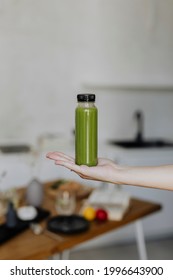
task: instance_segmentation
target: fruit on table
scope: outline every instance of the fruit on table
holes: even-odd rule
[[[82,214],[83,214],[84,218],[85,218],[89,221],[90,221],[94,220],[96,216],[96,212],[94,208],[90,206],[86,206],[88,207],[85,207]]]
[[[108,214],[106,210],[100,208],[96,210],[96,219],[99,221],[106,221],[108,218]]]

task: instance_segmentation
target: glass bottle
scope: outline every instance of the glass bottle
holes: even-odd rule
[[[7,227],[12,228],[16,226],[17,224],[17,216],[16,211],[12,202],[10,201],[9,200],[8,207],[8,208],[6,216],[6,225]]]
[[[44,190],[43,185],[40,180],[38,174],[40,170],[40,164],[39,160],[40,156],[39,151],[41,150],[33,150],[31,156],[31,160],[30,164],[31,170],[31,179],[27,186],[26,193],[26,201],[28,205],[31,205],[35,207],[40,207],[43,201],[44,195]]]
[[[98,137],[98,123],[97,125],[98,119],[98,111],[95,105],[95,95],[93,94],[78,94],[77,97],[78,105],[75,111],[75,160],[76,164],[81,165],[93,166],[97,165],[97,161]]]

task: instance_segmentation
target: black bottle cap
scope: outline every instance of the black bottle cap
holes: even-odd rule
[[[78,94],[77,97],[78,102],[95,102],[95,94],[92,94],[86,93],[84,94]]]

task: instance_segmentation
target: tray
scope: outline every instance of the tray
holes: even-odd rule
[[[49,211],[41,208],[37,208],[37,216],[33,220],[27,221],[23,221],[19,219],[17,219],[17,226],[13,228],[11,228],[7,227],[6,223],[0,225],[0,245],[12,238],[19,234],[25,230],[29,228],[31,222],[32,223],[36,223],[41,221],[48,217],[50,213]]]
[[[50,219],[47,224],[47,229],[55,233],[61,233],[70,234],[79,233],[88,230],[89,226],[89,222],[84,218],[78,215],[73,215],[67,216],[63,215],[59,215]]]

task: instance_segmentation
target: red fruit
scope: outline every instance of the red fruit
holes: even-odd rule
[[[96,219],[100,221],[106,221],[108,218],[108,212],[107,214],[106,210],[100,208],[96,210]]]

